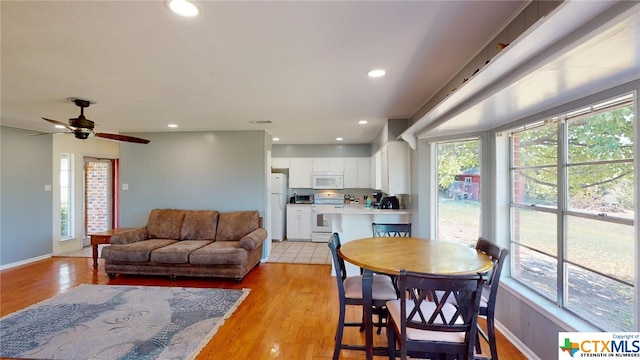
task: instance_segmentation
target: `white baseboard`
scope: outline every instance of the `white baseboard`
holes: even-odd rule
[[[47,259],[52,257],[52,254],[48,254],[46,255],[45,255],[16,262],[0,266],[0,271],[3,270],[23,265],[42,260]]]
[[[496,319],[495,324],[496,329],[500,331],[501,334],[505,336],[505,338],[511,342],[520,352],[522,352],[525,357],[530,360],[542,360],[534,353],[523,343],[513,334],[505,327],[500,324]]]

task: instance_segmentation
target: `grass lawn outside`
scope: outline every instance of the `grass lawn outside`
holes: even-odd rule
[[[565,269],[566,285],[564,306],[605,330],[612,331],[634,331],[634,296],[633,287],[598,274],[605,274],[632,284],[634,277],[634,244],[633,227],[609,222],[572,217],[567,217],[566,222],[566,244],[565,257],[572,262],[598,272],[587,271],[580,267],[568,264]],[[557,262],[554,257],[557,253],[557,215],[538,211],[525,210],[519,210],[519,242],[552,255],[548,256],[516,245],[512,246],[509,262],[514,258],[519,259],[517,266],[504,265],[510,268],[512,275],[526,285],[540,292],[554,302],[557,302]],[[441,195],[438,210],[438,239],[474,246],[480,232],[480,202],[448,198]]]

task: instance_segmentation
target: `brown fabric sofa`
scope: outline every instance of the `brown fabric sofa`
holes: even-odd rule
[[[239,282],[254,267],[259,264],[262,254],[262,245],[268,233],[262,226],[262,219],[257,211],[220,212],[212,210],[153,209],[145,227],[134,229],[112,236],[110,240],[111,245],[103,247],[101,256],[105,259],[105,269],[111,279],[118,273],[129,274],[210,277],[232,278]]]

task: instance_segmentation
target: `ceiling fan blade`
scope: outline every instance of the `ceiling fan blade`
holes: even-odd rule
[[[95,136],[98,137],[104,138],[121,141],[131,142],[136,143],[147,144],[151,141],[149,140],[135,137],[117,134],[103,133],[95,133]]]
[[[24,136],[35,136],[50,135],[67,134],[74,134],[71,132],[39,132],[35,133],[27,134]]]
[[[67,124],[56,120],[45,118],[43,117],[42,119],[51,123],[55,125],[57,125],[65,127],[65,128],[70,130],[73,131],[76,129]]]

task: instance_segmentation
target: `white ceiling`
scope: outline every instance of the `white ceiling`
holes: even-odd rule
[[[51,125],[40,119],[46,117],[63,121],[79,115],[79,108],[67,101],[68,97],[87,98],[98,102],[85,110],[85,117],[95,121],[99,132],[138,132],[175,131],[167,128],[168,123],[177,123],[180,131],[265,129],[284,144],[332,144],[339,135],[348,143],[370,143],[386,119],[410,117],[475,55],[526,5],[527,1],[471,1],[200,1],[201,15],[195,18],[181,18],[169,12],[163,1],[0,1],[1,29],[1,121],[3,125],[41,131],[52,131]],[[367,78],[366,73],[373,68],[386,68],[387,76],[377,79]],[[268,125],[253,125],[249,121],[273,121]],[[369,120],[369,125],[357,125],[358,120]]]

